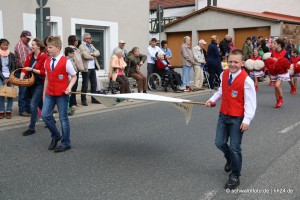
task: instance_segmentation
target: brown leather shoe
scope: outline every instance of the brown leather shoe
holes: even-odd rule
[[[4,117],[4,112],[1,112],[0,115],[0,119],[3,119]]]

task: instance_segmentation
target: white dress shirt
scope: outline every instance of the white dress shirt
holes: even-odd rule
[[[155,60],[154,62],[153,58],[156,58],[155,55],[157,52],[160,52],[164,54],[164,52],[157,46],[156,45],[154,49],[152,46],[149,46],[147,49],[147,63],[154,64],[155,64]]]
[[[66,65],[66,72],[71,76],[77,75],[76,74],[76,72],[71,61],[68,58]],[[63,55],[61,54],[60,54],[56,57],[54,57],[55,59],[54,68],[55,70],[55,68],[57,65],[57,64]],[[53,61],[52,59],[53,57],[51,58],[50,67],[50,71],[51,69],[51,68]],[[45,73],[47,73],[47,70],[45,70]]]
[[[251,121],[254,117],[256,109],[257,104],[256,101],[256,93],[253,80],[248,76],[245,81],[244,88],[244,97],[245,101],[244,106],[244,118],[242,123],[248,124],[249,125]],[[222,98],[222,82],[223,72],[220,76],[221,82],[220,86],[218,90],[209,100],[213,102],[216,102]],[[232,73],[232,82],[234,81],[235,77],[241,73],[241,69],[236,72],[237,73]],[[231,72],[229,75],[230,76]]]

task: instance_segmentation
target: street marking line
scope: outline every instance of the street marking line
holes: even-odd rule
[[[283,134],[287,133],[295,128],[300,125],[300,121],[296,123],[280,131],[278,132],[282,134]]]
[[[203,195],[205,196],[200,199],[201,200],[210,200],[217,194],[218,190],[213,190],[208,192],[207,192]]]

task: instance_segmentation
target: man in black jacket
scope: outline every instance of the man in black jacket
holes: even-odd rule
[[[224,39],[221,41],[219,45],[221,53],[222,53],[222,56],[227,56],[225,55],[230,53],[230,45],[229,45],[231,40],[231,36],[227,35],[226,35]]]

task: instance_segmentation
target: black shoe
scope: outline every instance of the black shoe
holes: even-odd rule
[[[240,184],[239,178],[238,177],[236,178],[229,178],[227,182],[228,183],[226,183],[224,188],[227,189],[228,189],[232,190],[237,188]]]
[[[28,130],[30,129],[27,130],[21,134],[24,136],[26,136],[31,135],[35,133],[35,130]]]
[[[231,162],[229,162],[227,161],[224,168],[225,172],[229,173],[232,169],[231,168]]]
[[[82,102],[83,107],[84,106],[88,106],[88,104],[86,102]]]
[[[48,150],[52,150],[56,147],[58,142],[62,139],[62,136],[58,137],[56,140],[52,140],[49,146],[48,145]]]
[[[28,117],[32,116],[31,115],[31,114],[27,112],[22,112],[18,114],[21,116]]]
[[[54,150],[55,153],[63,152],[71,149],[71,146],[66,147],[60,146],[58,148],[57,146]]]

